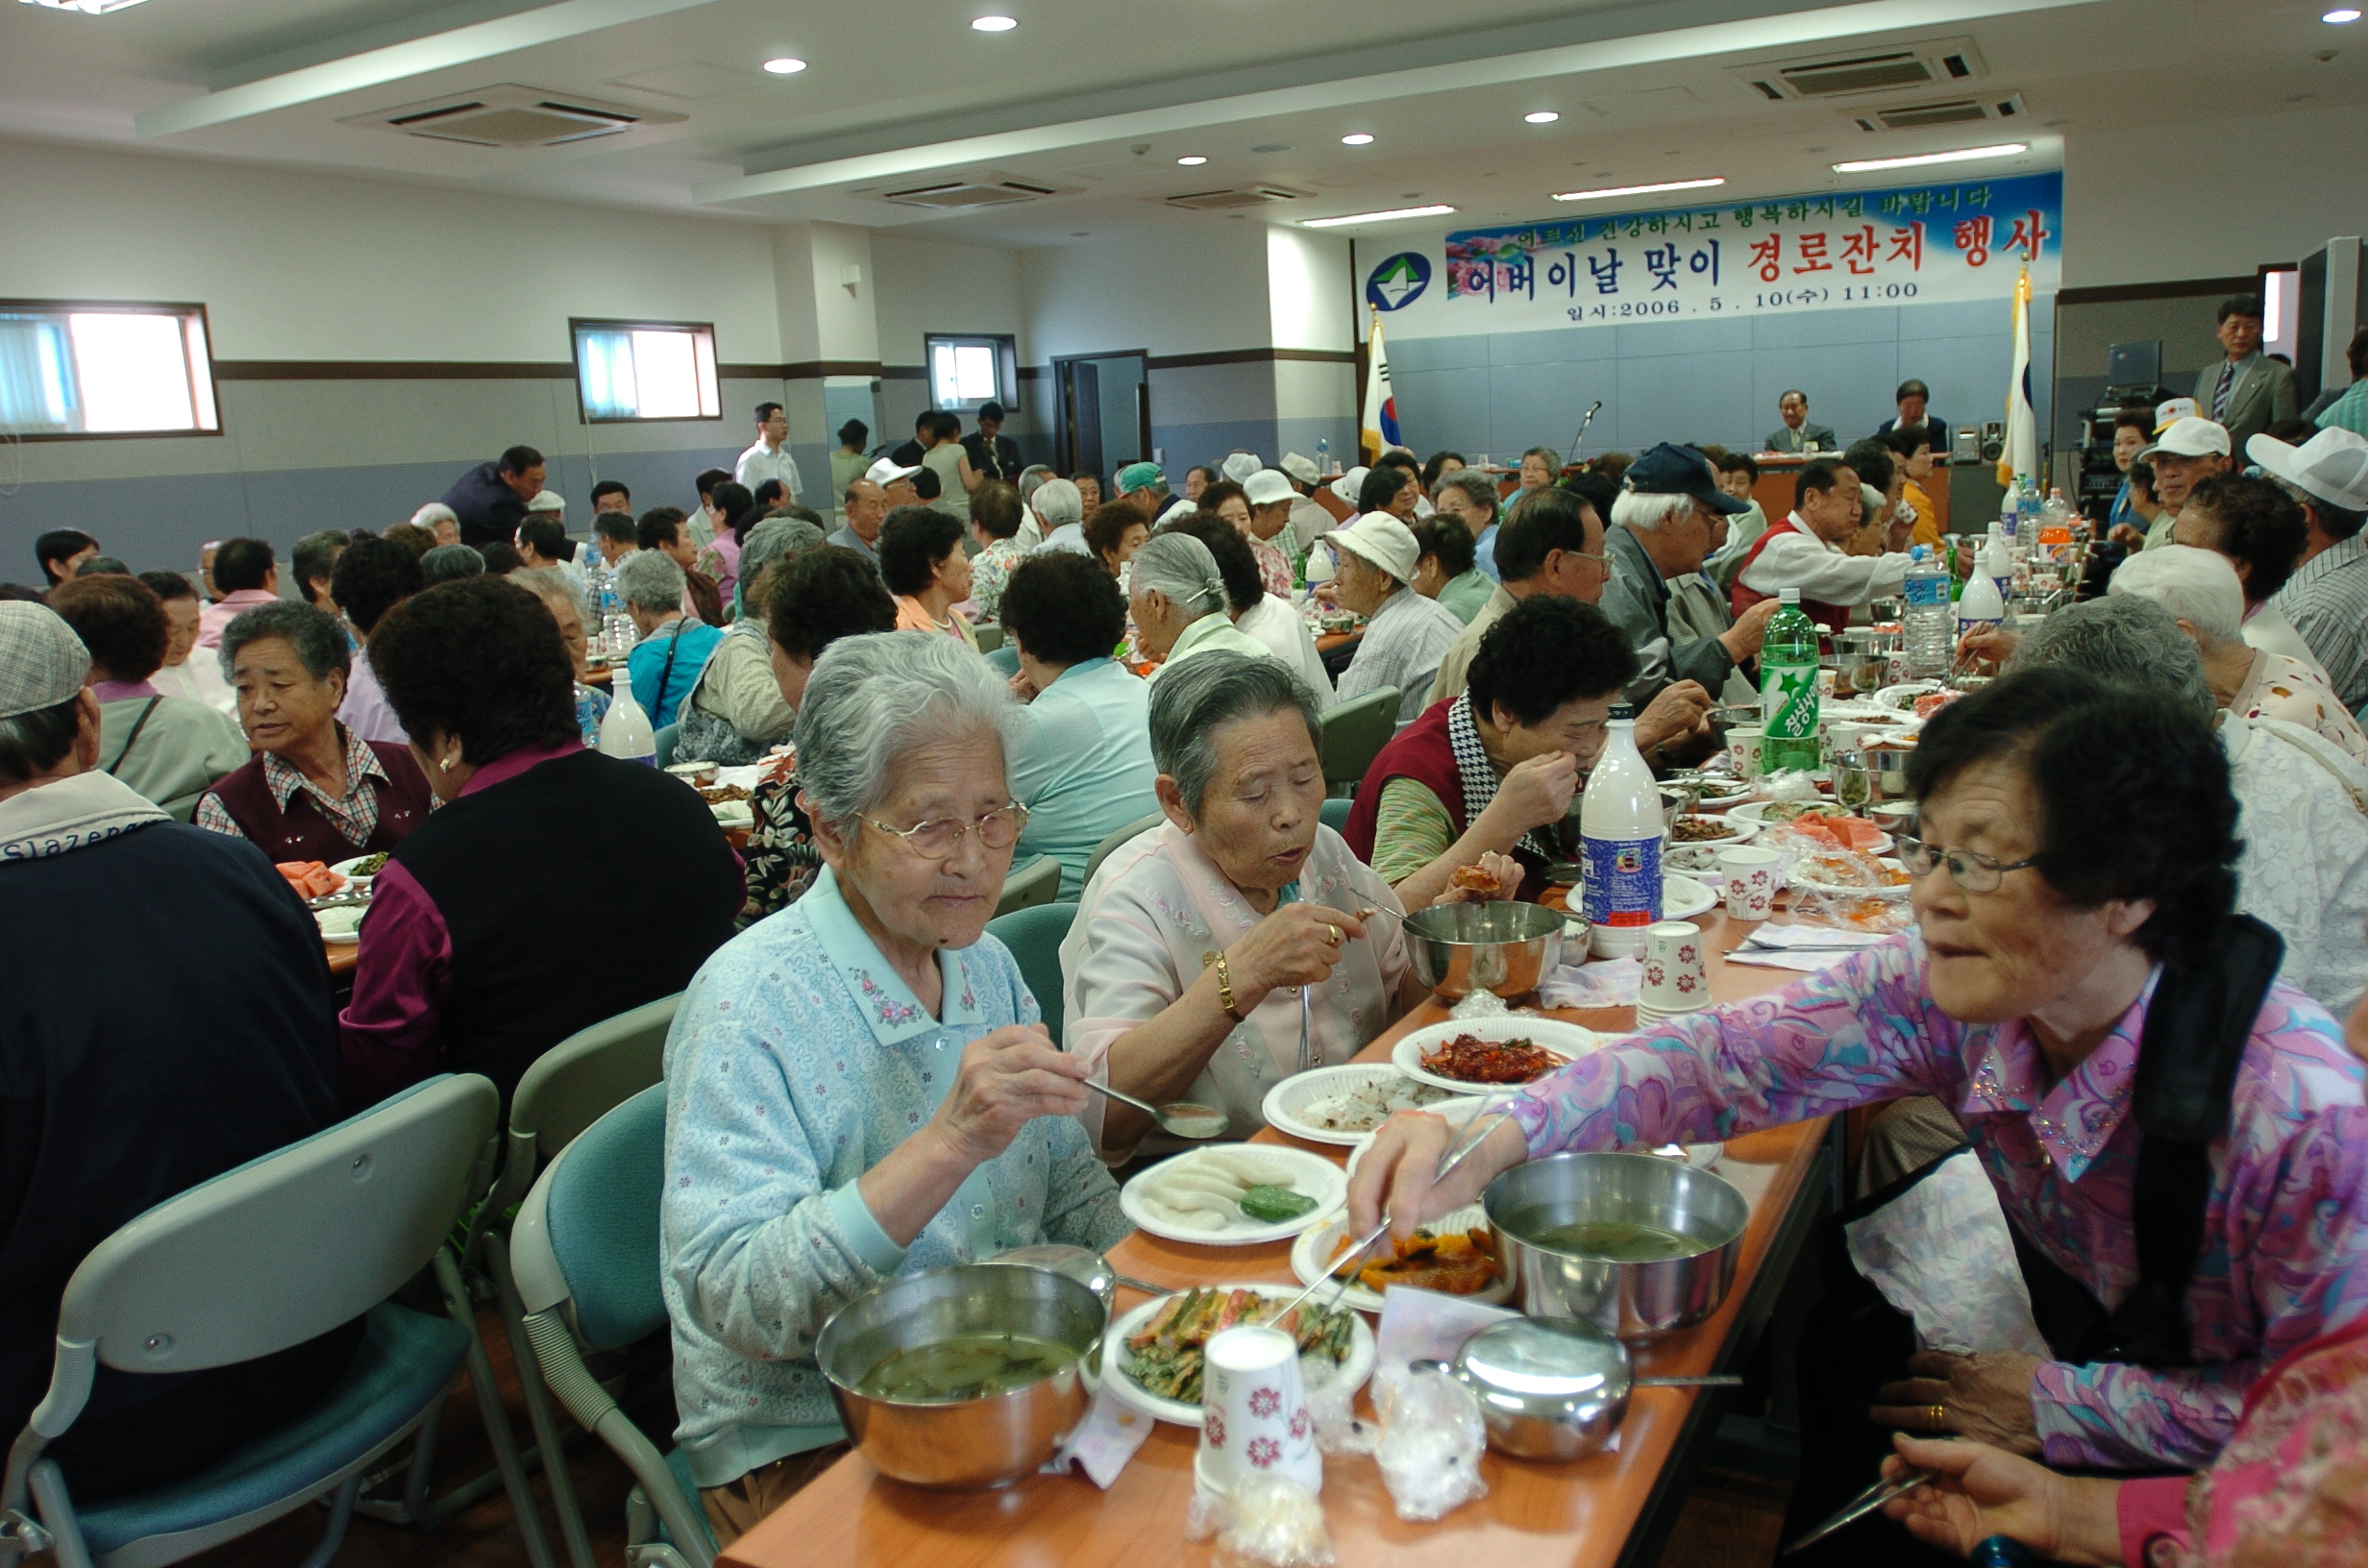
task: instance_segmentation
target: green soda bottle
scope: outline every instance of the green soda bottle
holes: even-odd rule
[[[1763,772],[1816,769],[1820,764],[1818,671],[1819,641],[1817,625],[1799,607],[1798,590],[1787,588],[1780,593],[1781,609],[1767,624],[1759,656],[1764,727]]]

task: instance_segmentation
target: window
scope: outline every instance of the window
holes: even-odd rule
[[[1010,412],[1019,409],[1015,337],[1009,334],[925,334],[925,349],[934,407],[946,411],[974,413],[981,404],[994,400]]]
[[[0,300],[0,434],[38,439],[162,434],[211,434],[221,430],[203,306]]]
[[[713,328],[707,324],[617,322],[575,320],[571,322],[581,415],[588,423],[719,419],[722,411]]]

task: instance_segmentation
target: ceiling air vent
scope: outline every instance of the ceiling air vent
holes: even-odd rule
[[[953,211],[1024,203],[1056,194],[1056,187],[1014,180],[992,182],[951,181],[882,193],[880,199],[900,205],[943,211]]]
[[[1865,113],[1852,113],[1850,119],[1862,130],[1870,133],[2018,119],[2028,114],[2020,93],[1993,99],[1963,98],[1887,109]]]
[[[1190,210],[1216,211],[1245,208],[1302,199],[1312,193],[1276,185],[1259,185],[1248,187],[1227,188],[1159,198],[1170,206]]]
[[[1956,38],[1814,58],[1763,62],[1731,68],[1729,72],[1763,99],[1779,102],[1825,99],[1973,79],[1987,73],[1970,38]]]
[[[645,125],[679,123],[684,114],[645,110],[515,85],[502,86],[349,117],[338,123],[395,132],[423,138],[487,147],[555,147],[619,134]]]

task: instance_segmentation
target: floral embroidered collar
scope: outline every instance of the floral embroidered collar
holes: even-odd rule
[[[850,909],[832,870],[825,867],[796,907],[803,913],[831,964],[879,1043],[887,1044],[951,1027],[984,1023],[964,953],[942,948],[938,954],[944,992],[939,1016],[932,1017],[884,957]]]
[[[1969,1059],[1970,1075],[1961,1108],[1961,1115],[2022,1115],[2066,1182],[2079,1182],[2129,1113],[2145,1016],[2162,970],[2158,964],[2141,992],[2099,1046],[2052,1088],[2043,1090],[2040,1050],[2026,1022],[2019,1019],[1994,1028]]]

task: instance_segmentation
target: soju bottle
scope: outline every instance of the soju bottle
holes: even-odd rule
[[[1818,626],[1799,606],[1798,590],[1785,589],[1780,594],[1781,609],[1768,623],[1760,652],[1764,728],[1763,772],[1814,769],[1821,765],[1818,683],[1819,652]]]

